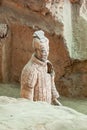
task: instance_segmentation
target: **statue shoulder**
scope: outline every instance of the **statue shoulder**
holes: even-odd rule
[[[28,62],[24,67],[22,71],[22,75],[26,73],[26,75],[32,74],[36,73],[37,70],[35,65],[33,64],[30,63],[32,62]]]

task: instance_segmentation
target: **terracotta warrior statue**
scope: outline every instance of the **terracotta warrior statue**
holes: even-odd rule
[[[34,53],[29,61],[25,66],[22,71],[21,78],[21,96],[22,98],[26,98],[33,101],[42,101],[50,103],[51,104],[60,105],[62,104],[58,101],[59,95],[59,94],[56,89],[54,81],[54,76],[55,76],[52,64],[51,62],[47,60],[49,53],[49,41],[45,36],[43,31],[41,30],[37,31],[35,31],[33,35],[33,43]]]

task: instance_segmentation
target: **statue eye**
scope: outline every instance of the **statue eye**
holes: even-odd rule
[[[45,50],[41,50],[41,52],[45,52]]]

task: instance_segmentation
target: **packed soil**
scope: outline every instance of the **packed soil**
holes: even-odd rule
[[[62,106],[67,106],[74,109],[75,110],[84,114],[87,114],[87,98],[76,98],[64,97],[60,96],[59,101],[64,105]],[[0,96],[4,96],[16,98],[20,98],[20,85],[18,84],[0,84]]]

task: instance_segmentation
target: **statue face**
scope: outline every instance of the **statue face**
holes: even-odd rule
[[[39,48],[36,48],[36,57],[40,60],[44,62],[47,60],[49,53],[49,47],[46,47],[41,45]]]

